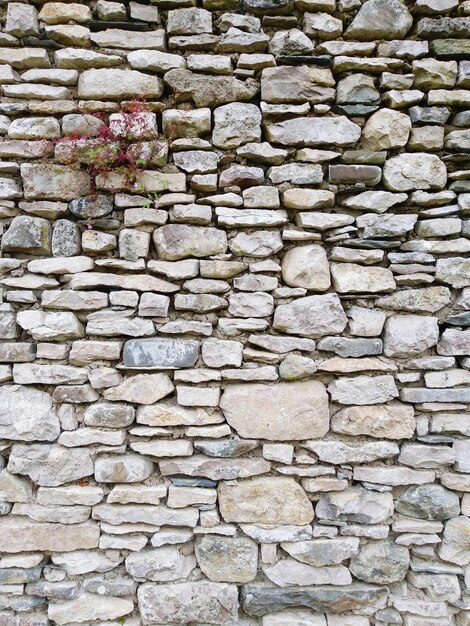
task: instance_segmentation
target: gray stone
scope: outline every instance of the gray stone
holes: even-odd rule
[[[305,607],[311,609],[315,612],[328,613],[343,612],[346,606],[349,611],[360,610],[365,606],[383,605],[388,595],[388,588],[374,585],[353,584],[345,587],[337,586],[317,586],[286,588],[273,587],[262,584],[255,585],[245,585],[242,589],[241,600],[244,611],[249,615],[262,616],[291,607]]]
[[[384,352],[386,356],[403,358],[417,355],[436,345],[439,339],[438,318],[418,315],[393,315],[387,319],[385,324],[384,343]]]
[[[231,385],[225,391],[220,401],[220,405],[229,424],[244,438],[259,438],[274,441],[322,437],[328,431],[329,423],[327,396],[323,384],[316,381],[293,383],[280,383],[274,386],[255,384]],[[253,411],[258,418],[253,423]]]
[[[360,405],[381,404],[398,396],[398,393],[393,376],[386,375],[372,377],[364,376],[359,376],[352,378],[339,378],[330,383],[328,387],[332,400],[342,404],[355,404]]]
[[[399,39],[404,37],[412,25],[413,21],[412,17],[405,4],[398,0],[367,0],[361,7],[353,21],[344,34],[345,39],[362,41],[385,40]]]
[[[0,550],[4,553],[19,553],[27,551],[39,551],[58,552],[62,551],[98,548],[100,530],[97,524],[91,521],[79,524],[70,525],[35,522],[24,517],[0,517]]]
[[[18,216],[13,219],[7,232],[3,235],[1,247],[3,252],[22,252],[27,254],[42,255],[50,255],[51,251],[51,226],[48,220],[38,217],[22,216]]]
[[[287,251],[282,260],[282,275],[285,283],[292,287],[303,287],[310,290],[317,291],[326,291],[330,286],[331,282],[328,262],[325,250],[321,246],[315,245],[293,247]]]
[[[318,342],[318,349],[329,352],[333,352],[342,357],[356,357],[381,354],[383,349],[382,340],[378,339],[356,339],[341,337],[325,337]]]
[[[440,286],[438,287],[431,287],[416,289],[402,290],[390,295],[380,297],[375,302],[377,306],[385,309],[419,313],[423,312],[430,313],[435,313],[450,303],[451,299],[450,289]],[[453,261],[456,259],[438,259],[438,266],[441,261]]]
[[[123,355],[123,362],[124,366],[132,368],[149,369],[173,369],[183,367],[191,367],[196,363],[199,352],[199,343],[193,340],[160,338],[156,339],[134,339],[126,342],[124,346]]]
[[[212,137],[212,142],[214,146],[222,148],[226,150],[238,147],[251,141],[258,141],[261,137],[261,114],[257,106],[252,104],[238,103],[236,102],[219,107],[214,110],[214,125]]]
[[[95,462],[94,468],[95,478],[97,482],[114,483],[130,483],[141,482],[149,477],[152,473],[154,467],[152,461],[136,455],[125,455],[121,456],[116,456],[108,458],[98,458]]]
[[[118,100],[134,97],[136,93],[141,94],[142,97],[159,99],[163,92],[163,85],[162,81],[159,77],[146,74],[133,70],[126,70],[105,68],[107,69],[92,69],[86,70],[80,75],[78,83],[78,97],[85,100]]]
[[[461,515],[447,521],[445,525],[442,543],[439,550],[439,555],[442,560],[457,564],[462,566],[470,564],[470,518]]]
[[[69,220],[64,219],[60,219],[55,221],[53,226],[51,246],[52,254],[55,257],[72,257],[80,254],[81,250],[81,234],[78,225]]]
[[[317,518],[337,522],[345,522],[361,524],[378,524],[388,519],[393,514],[393,497],[391,493],[387,492],[381,493],[367,490],[362,487],[357,486],[355,487],[350,487],[341,492],[333,493],[321,494],[316,509]]]
[[[395,402],[379,406],[370,405],[362,406],[353,406],[342,409],[333,415],[330,428],[335,432],[342,434],[354,436],[365,435],[378,438],[395,439],[408,439],[413,437],[416,427],[416,422],[414,416],[414,410],[412,406]]]
[[[358,554],[352,557],[350,564],[351,573],[357,578],[366,582],[381,584],[389,584],[404,579],[408,569],[410,561],[409,552],[406,547],[396,544],[393,539],[389,540],[369,543],[361,548]]]
[[[367,121],[362,132],[362,144],[363,148],[376,151],[383,150],[387,150],[393,148],[404,147],[408,140],[411,129],[411,121],[408,115],[391,109],[383,108],[372,115]]]
[[[139,581],[143,581],[150,580],[156,582],[172,582],[181,579],[188,578],[196,566],[196,560],[194,555],[185,555],[180,552],[177,547],[171,546],[163,546],[154,549],[131,553],[126,560],[126,569],[133,578]]]
[[[359,538],[355,537],[344,537],[332,539],[315,539],[306,541],[294,542],[283,542],[281,546],[290,556],[303,563],[319,568],[340,563],[354,556],[359,551]]]
[[[460,514],[460,505],[458,495],[442,486],[437,484],[424,484],[409,487],[400,495],[395,504],[395,508],[397,512],[410,517],[427,520],[437,520],[441,521],[456,517]]]
[[[196,545],[196,556],[198,564],[202,571],[212,582],[243,583],[252,581],[256,576],[258,564],[258,546],[252,539],[241,537],[224,537],[207,535]]]
[[[313,338],[342,332],[347,324],[347,318],[337,294],[327,294],[300,298],[289,303],[277,306],[274,317],[273,326],[277,331]]]

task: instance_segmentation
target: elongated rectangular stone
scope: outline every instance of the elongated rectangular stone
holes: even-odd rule
[[[436,402],[449,403],[460,402],[465,403],[470,402],[470,387],[461,387],[463,388],[445,389],[412,388],[402,389],[400,393],[400,397],[403,401],[415,403],[423,403]]]
[[[123,355],[123,363],[125,367],[147,369],[172,369],[192,366],[197,362],[199,351],[199,342],[194,340],[163,338],[153,338],[151,339],[134,339],[126,342],[124,346]]]
[[[65,525],[53,523],[45,523],[35,522],[23,517],[1,517],[0,522],[0,552],[13,553],[32,551],[54,551],[61,552],[77,550],[98,548],[100,531],[97,523],[91,521],[79,524]]]

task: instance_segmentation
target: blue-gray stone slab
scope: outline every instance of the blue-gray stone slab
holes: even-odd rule
[[[123,355],[123,363],[124,367],[132,368],[151,369],[173,369],[193,366],[197,362],[199,351],[199,342],[194,340],[163,338],[153,338],[149,339],[133,339],[126,342],[124,346]]]

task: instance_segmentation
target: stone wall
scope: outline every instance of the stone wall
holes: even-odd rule
[[[173,626],[382,626],[470,626],[470,190],[470,89],[470,1],[450,0],[182,0],[59,2],[0,2],[0,221],[0,626]]]

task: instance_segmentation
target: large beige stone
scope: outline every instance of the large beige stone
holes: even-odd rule
[[[91,189],[90,178],[86,172],[66,166],[47,164],[49,165],[39,164],[25,163],[21,165],[21,174],[23,181],[24,193],[25,199],[40,200],[38,199],[68,201],[80,196],[84,196],[89,194]]]
[[[302,287],[314,291],[325,291],[329,288],[331,283],[329,265],[325,249],[318,245],[313,244],[311,245],[294,247],[287,251],[282,260],[282,275],[285,283],[292,287]]]
[[[331,422],[332,431],[345,435],[356,436],[365,435],[370,437],[390,439],[407,439],[413,437],[416,426],[413,406],[392,401],[390,404],[380,405],[352,406],[342,409],[333,415]]]
[[[291,103],[308,101],[315,103],[330,101],[334,99],[334,79],[330,69],[308,66],[301,66],[295,67],[282,65],[278,67],[267,68],[263,70],[261,80],[261,97],[264,102],[275,103]]]
[[[105,390],[103,394],[106,400],[119,401],[124,401],[147,405],[152,404],[157,401],[170,394],[173,390],[174,386],[167,374],[161,373],[155,374],[138,374],[128,378],[118,385]]]
[[[447,171],[444,163],[437,155],[422,153],[403,153],[387,160],[383,170],[383,178],[386,188],[395,191],[402,191],[436,189],[441,189],[445,187],[447,179]]]
[[[244,537],[228,537],[205,535],[196,546],[196,556],[199,567],[210,580],[217,582],[225,582],[244,583],[252,581],[256,577],[258,562],[258,546],[254,540]]]
[[[312,505],[306,494],[299,484],[291,477],[263,477],[240,481],[236,484],[221,483],[218,488],[219,504],[222,517],[227,522],[258,524],[268,524],[276,526],[289,525],[301,526],[310,523],[314,516]]]
[[[268,141],[289,146],[309,147],[324,144],[342,146],[347,146],[352,145],[360,139],[361,130],[360,126],[354,123],[344,116],[338,116],[336,117],[310,117],[304,118],[300,117],[287,120],[266,125],[266,137]]]
[[[0,386],[0,438],[19,441],[54,441],[58,436],[60,432],[59,420],[53,407],[51,396],[47,393],[38,389],[15,385]]]
[[[154,231],[153,237],[159,258],[166,260],[175,260],[184,259],[190,257],[202,257],[225,253],[227,246],[227,234],[222,230],[184,224],[168,224]]]
[[[347,324],[348,320],[338,296],[332,292],[328,294],[312,296],[297,299],[287,304],[278,305],[275,311],[273,326],[276,330],[286,333],[315,338],[342,332]]]
[[[324,385],[316,380],[292,383],[280,383],[275,385],[253,384],[232,385],[226,388],[221,398],[220,405],[230,426],[236,430],[241,437],[266,439],[271,441],[284,440],[302,440],[308,438],[317,438],[325,435],[329,427],[328,399]]]
[[[69,624],[71,618],[77,623],[88,623],[97,619],[106,620],[113,620],[119,618],[132,612],[134,608],[134,602],[127,598],[112,597],[88,593],[83,593],[77,598],[61,603],[50,603],[48,609],[48,616],[56,625],[64,625]]]
[[[133,70],[107,69],[90,69],[83,72],[80,76],[78,84],[78,96],[83,99],[98,100],[119,100],[128,98],[143,97],[150,99],[158,99],[163,92],[163,85],[162,81],[159,77],[146,74]]]
[[[94,549],[98,548],[100,532],[98,524],[90,521],[85,523],[69,525],[35,522],[23,517],[0,517],[0,551],[6,553],[15,553],[33,551],[48,551],[61,552],[85,549]]]
[[[411,129],[411,121],[409,116],[394,110],[385,108],[377,111],[367,120],[362,132],[362,146],[364,149],[377,151],[386,150],[393,148],[404,147],[408,140]]]
[[[340,293],[378,293],[394,291],[396,284],[392,273],[389,269],[380,267],[366,267],[361,265],[350,263],[337,263],[331,265],[331,270],[334,288]]]

